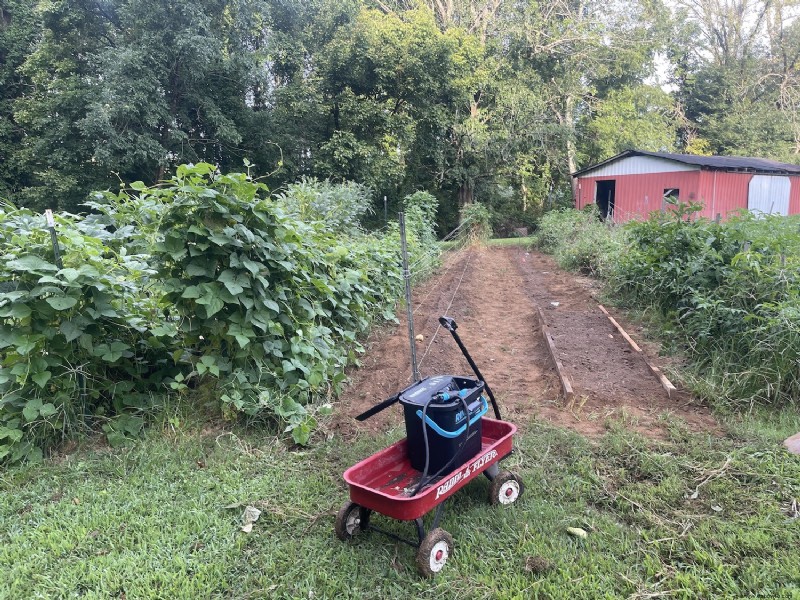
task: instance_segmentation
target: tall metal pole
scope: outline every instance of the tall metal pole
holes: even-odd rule
[[[60,252],[55,225],[54,217],[51,209],[46,209],[45,213],[47,224],[51,237],[51,241],[54,253],[55,264],[59,269],[63,269],[63,265]]]
[[[48,228],[51,236],[51,241],[54,254],[54,260],[56,265],[59,269],[63,269],[63,262],[62,262],[53,213],[51,209],[46,209],[45,215]],[[77,373],[77,384],[78,382],[82,410],[85,424],[88,417],[86,406],[87,395],[85,378],[80,369]]]
[[[417,363],[414,328],[413,321],[413,314],[411,298],[410,271],[409,271],[407,247],[404,212],[399,212],[399,218],[403,272],[405,287],[405,295],[409,340],[411,352],[412,374],[415,382],[420,380],[420,376]]]

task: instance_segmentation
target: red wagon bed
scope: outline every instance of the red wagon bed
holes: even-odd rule
[[[516,430],[516,426],[508,422],[483,417],[481,451],[467,463],[457,467],[451,472],[422,490],[415,496],[411,496],[422,474],[411,466],[406,449],[407,440],[404,439],[369,457],[346,470],[343,476],[349,487],[351,500],[359,505],[392,518],[402,520],[413,520],[422,516],[478,475],[509,454],[512,448],[512,437]]]

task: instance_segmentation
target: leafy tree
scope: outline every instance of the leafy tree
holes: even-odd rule
[[[582,145],[586,153],[585,162],[589,164],[605,159],[627,149],[636,149],[652,151],[673,151],[677,136],[677,122],[672,98],[660,88],[644,85],[612,91],[604,101],[600,102],[592,118],[586,122]]]
[[[663,7],[657,2],[640,1],[628,4],[624,9],[617,5],[592,1],[570,0],[542,3],[535,0],[513,4],[507,17],[516,70],[533,70],[541,84],[540,92],[549,109],[553,125],[562,129],[563,146],[560,150],[561,160],[557,167],[564,178],[577,169],[578,153],[577,137],[579,124],[587,118],[598,98],[602,99],[612,90],[639,84],[651,70],[654,53],[659,48],[663,34]]]
[[[162,179],[169,168],[181,162],[207,161],[225,167],[232,163],[241,163],[247,109],[245,92],[249,64],[242,59],[241,51],[253,26],[254,6],[248,2],[233,3],[220,0],[163,3],[136,0],[118,3],[115,18],[118,25],[113,34],[113,42],[97,54],[98,68],[93,82],[98,91],[80,125],[83,136],[93,144],[93,157],[102,168],[119,171],[127,178],[154,182]]]
[[[23,131],[16,159],[20,171],[25,171],[25,179],[14,198],[17,202],[40,210],[47,207],[75,210],[93,188],[102,188],[110,183],[110,172],[101,168],[93,158],[92,143],[83,137],[79,124],[86,115],[87,107],[99,90],[91,83],[95,72],[94,58],[101,47],[109,43],[112,29],[107,13],[111,6],[107,3],[84,0],[55,0],[37,4],[35,9],[42,27],[31,53],[19,68],[19,73],[29,82],[14,100],[14,120]]]
[[[40,25],[30,3],[23,0],[8,0],[0,6],[0,196],[7,197],[28,184],[28,177],[25,169],[21,167],[17,155],[18,149],[24,137],[24,132],[14,118],[14,100],[23,94],[30,82],[19,70],[36,38]]]
[[[693,43],[685,43],[673,50],[676,82],[679,86],[677,97],[684,108],[689,132],[695,131],[707,141],[715,153],[765,156],[783,160],[797,161],[800,154],[800,122],[797,109],[800,95],[800,25],[792,18],[794,7],[791,2],[756,0],[731,0],[719,3],[702,0],[687,1],[680,3],[676,18],[685,24],[676,28],[679,38]]]
[[[478,64],[481,50],[476,40],[457,30],[440,31],[431,13],[422,9],[387,15],[375,10],[363,10],[350,27],[342,29],[326,48],[320,71],[325,98],[329,109],[328,120],[330,135],[321,145],[315,167],[322,176],[361,180],[380,192],[398,193],[443,178],[446,156],[445,142],[451,139],[454,124],[462,114],[469,112],[471,96],[474,92],[472,72]]]

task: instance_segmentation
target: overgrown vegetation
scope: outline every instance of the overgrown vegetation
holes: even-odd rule
[[[640,222],[632,222],[621,228],[608,228],[592,213],[569,210],[545,216],[537,239],[540,247],[553,253],[564,267],[586,270],[607,279],[609,295],[616,301],[649,313],[659,321],[665,338],[689,356],[692,366],[689,379],[695,389],[710,400],[741,406],[756,402],[796,402],[800,397],[800,221],[795,217],[741,215],[722,223],[693,218],[698,206],[677,204],[672,210]]]
[[[476,202],[472,203],[464,206],[461,210],[460,222],[466,226],[466,235],[468,239],[474,242],[486,242],[492,237],[491,215],[489,210],[483,204]]]
[[[509,509],[488,506],[486,479],[479,478],[453,496],[441,523],[454,537],[456,550],[437,579],[423,582],[416,573],[413,549],[372,532],[349,543],[338,542],[333,536],[333,515],[347,497],[340,472],[403,434],[397,429],[385,437],[332,438],[301,452],[289,451],[279,439],[265,431],[210,430],[175,413],[162,430],[150,429],[146,442],[108,452],[85,450],[43,465],[14,467],[0,478],[0,598],[44,597],[213,598],[439,598],[506,599],[535,597],[572,599],[672,597],[685,598],[795,598],[800,592],[800,557],[796,550],[800,472],[798,459],[775,448],[780,439],[800,429],[797,414],[787,410],[765,422],[749,416],[726,437],[695,433],[667,420],[669,439],[650,443],[611,422],[609,434],[594,442],[536,421],[524,424],[508,466],[523,477],[527,492]],[[264,511],[249,535],[240,531],[242,513],[248,504]],[[413,536],[413,524],[380,519],[380,524],[400,535]],[[567,527],[581,527],[589,533],[585,540],[569,537]]]
[[[343,368],[354,361],[361,349],[358,339],[375,317],[393,318],[393,303],[401,287],[397,225],[378,235],[366,233],[357,223],[370,204],[366,188],[305,180],[276,197],[243,173],[223,174],[203,163],[181,167],[167,184],[150,188],[137,181],[128,192],[98,194],[94,207],[103,213],[87,217],[59,214],[55,228],[63,265],[58,264],[44,216],[6,205],[0,216],[0,285],[0,460],[38,459],[46,445],[82,429],[102,425],[113,445],[142,430],[142,414],[163,403],[166,394],[187,396],[190,402],[215,404],[227,418],[241,414],[280,419],[298,444],[307,442],[314,426],[314,403],[328,403],[344,379]],[[436,252],[431,216],[436,208],[434,197],[420,192],[408,198],[411,259]]]
[[[554,255],[562,267],[602,277],[610,272],[624,243],[624,231],[601,221],[595,204],[591,204],[581,211],[570,209],[562,209],[545,213],[539,223],[539,227],[533,238],[534,245]]]

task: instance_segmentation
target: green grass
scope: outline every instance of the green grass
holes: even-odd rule
[[[503,509],[487,505],[488,482],[481,477],[459,492],[449,504],[442,525],[455,537],[456,551],[442,573],[431,582],[417,577],[412,549],[375,533],[364,533],[348,544],[333,536],[333,514],[348,497],[340,472],[403,434],[399,429],[379,438],[363,435],[349,442],[334,436],[302,451],[292,451],[266,431],[204,432],[188,425],[176,432],[152,429],[145,440],[120,450],[90,448],[42,465],[14,467],[0,474],[0,598],[435,598],[522,598],[727,597],[800,598],[800,519],[793,519],[792,502],[800,498],[800,458],[784,453],[779,440],[800,430],[800,417],[789,413],[736,418],[725,437],[691,432],[679,423],[670,423],[670,439],[655,444],[616,427],[596,443],[540,422],[520,423],[522,433],[515,438],[517,451],[506,464],[524,478],[528,489],[516,506]],[[248,503],[264,511],[251,534],[240,532],[240,516]],[[385,526],[408,536],[414,535],[409,524],[381,520]],[[535,556],[547,559],[550,568],[538,573],[527,567]],[[566,527],[582,527],[590,533],[585,540],[569,537]]]
[[[487,241],[487,245],[492,246],[516,246],[531,247],[535,238],[529,236],[527,237],[501,238],[494,238]]]
[[[500,238],[494,238],[487,240],[486,244],[490,246],[500,246],[505,247],[514,246],[531,247],[535,238],[528,236],[530,237]],[[440,248],[443,250],[450,250],[464,243],[459,239],[439,243]]]

